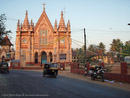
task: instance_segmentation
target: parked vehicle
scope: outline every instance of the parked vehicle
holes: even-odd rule
[[[104,75],[105,69],[101,66],[97,66],[93,69],[93,73],[91,75],[91,80],[100,79],[101,79],[102,82],[104,82]]]
[[[0,73],[9,73],[9,67],[7,62],[0,62]]]
[[[126,56],[124,59],[124,61],[128,64],[126,65],[130,66],[130,56]]]
[[[90,76],[94,73],[95,69],[95,66],[98,66],[96,65],[91,65],[88,71],[88,75],[90,75]]]
[[[46,63],[48,64],[44,64],[43,74],[44,78],[46,75],[53,75],[56,79],[56,77],[58,74],[58,65],[55,63]]]

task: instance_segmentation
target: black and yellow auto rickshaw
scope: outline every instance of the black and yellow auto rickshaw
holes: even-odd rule
[[[9,67],[7,62],[0,62],[0,73],[9,73]]]
[[[56,79],[56,77],[58,74],[58,65],[55,63],[46,63],[48,64],[44,64],[43,75],[44,78],[45,76],[46,75],[53,75]]]

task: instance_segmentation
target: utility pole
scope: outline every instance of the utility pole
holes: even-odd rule
[[[87,75],[87,71],[89,70],[87,70],[86,59],[86,36],[85,27],[84,30],[84,63],[85,73],[85,77]]]
[[[85,27],[84,29],[84,60],[86,64],[86,36]]]

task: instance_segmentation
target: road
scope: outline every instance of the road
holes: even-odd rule
[[[128,91],[123,90],[106,86],[88,82],[80,80],[69,78],[58,75],[58,77],[56,78],[51,77],[47,76],[48,77],[42,77],[42,72],[31,71],[15,70],[10,70],[10,73],[8,74],[0,74],[0,98],[44,98],[42,97],[47,98],[130,98],[130,92]]]

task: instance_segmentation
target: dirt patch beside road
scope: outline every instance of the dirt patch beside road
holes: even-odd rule
[[[67,70],[68,71],[59,71],[59,75],[67,77],[81,80],[85,81],[99,84],[113,87],[125,90],[130,91],[130,84],[119,82],[113,81],[112,79],[111,81],[109,80],[104,81],[106,82],[102,82],[98,80],[92,81],[90,77],[91,76],[85,76],[77,74],[71,73],[71,72]]]

